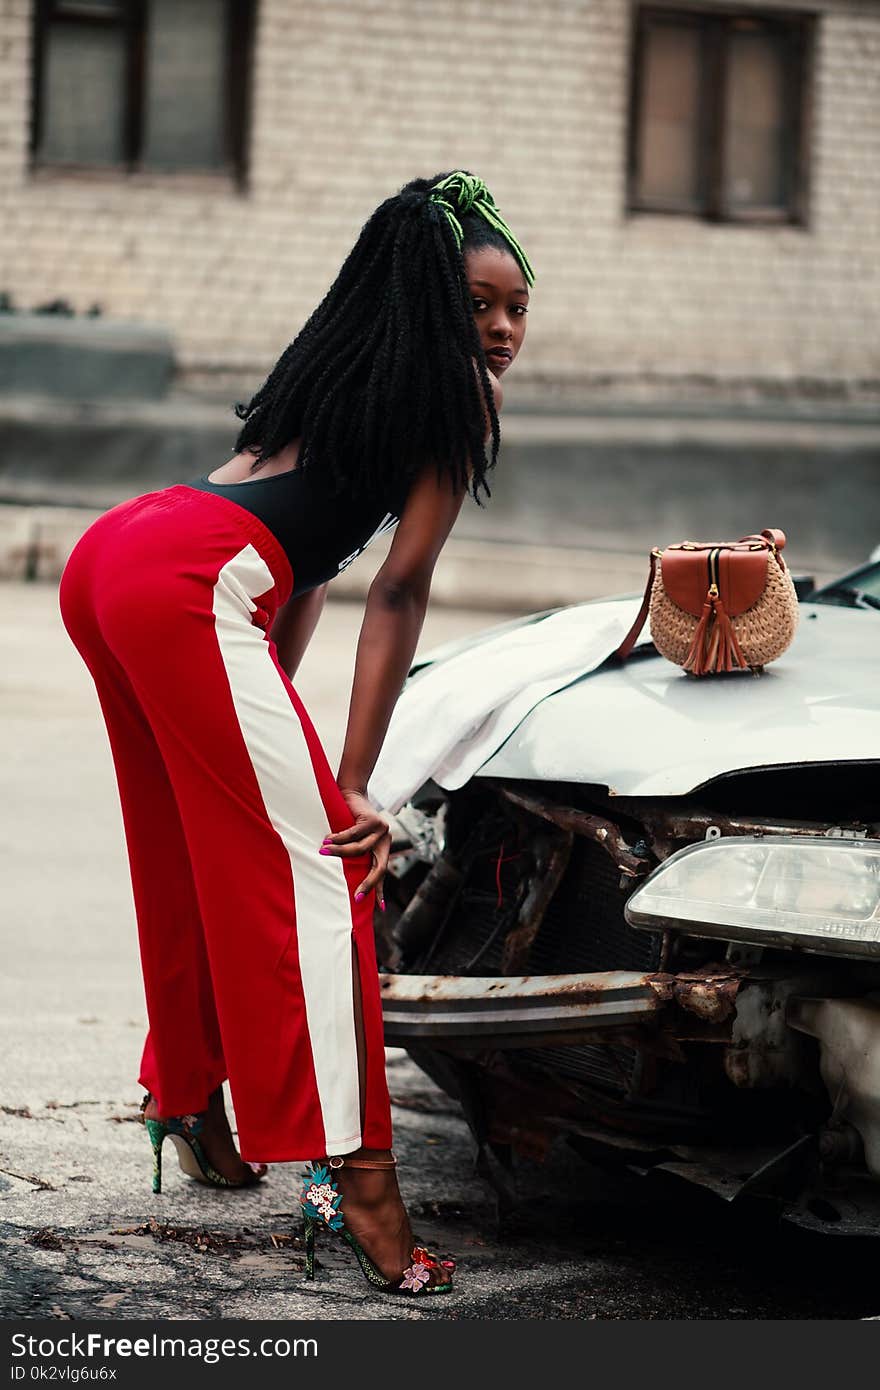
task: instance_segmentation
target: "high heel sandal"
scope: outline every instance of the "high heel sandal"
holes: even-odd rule
[[[153,1157],[152,1191],[161,1194],[162,1178],[162,1146],[166,1136],[172,1140],[177,1151],[180,1168],[187,1175],[202,1183],[215,1187],[230,1188],[248,1187],[261,1180],[263,1175],[250,1167],[249,1175],[238,1181],[227,1178],[216,1170],[210,1162],[199,1137],[203,1128],[207,1110],[182,1116],[150,1119],[145,1116],[146,1108],[153,1096],[147,1091],[140,1105],[141,1117],[152,1145]]]
[[[387,1279],[375,1265],[346,1225],[342,1211],[342,1197],[332,1173],[344,1166],[367,1169],[390,1169],[397,1165],[393,1156],[389,1159],[375,1160],[335,1157],[329,1158],[325,1164],[307,1163],[300,1197],[304,1220],[305,1273],[306,1280],[314,1279],[315,1230],[320,1226],[337,1234],[351,1247],[369,1284],[379,1291],[390,1294],[411,1296],[449,1292],[453,1286],[451,1277],[456,1265],[453,1260],[441,1260],[422,1246],[414,1245],[410,1258],[411,1264],[393,1279]]]

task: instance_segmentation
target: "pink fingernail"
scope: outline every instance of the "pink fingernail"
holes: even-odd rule
[[[330,849],[322,846],[319,850],[319,854],[326,855],[330,853]]]
[[[354,901],[357,902],[361,901],[365,896],[364,892],[359,892],[354,895]]]
[[[386,905],[384,901],[383,901],[379,903],[380,909],[383,913],[386,909]]]

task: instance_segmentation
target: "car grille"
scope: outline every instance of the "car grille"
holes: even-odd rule
[[[529,956],[529,973],[546,974],[617,970],[649,972],[658,968],[661,941],[658,935],[629,928],[622,913],[628,890],[621,890],[619,871],[606,851],[595,843],[577,836],[563,880],[547,910]],[[515,920],[520,898],[521,863],[515,857],[498,862],[498,845],[475,855],[455,912],[418,968],[423,972],[488,976],[500,974],[504,941]],[[530,1070],[581,1081],[618,1095],[631,1089],[637,1053],[623,1046],[584,1045],[559,1048],[530,1049],[515,1053]]]
[[[529,964],[532,973],[580,972],[615,970],[654,971],[659,967],[661,940],[659,933],[634,930],[626,922],[622,911],[630,890],[620,889],[620,872],[606,851],[594,842],[579,838],[574,843],[568,867],[559,888],[547,910],[530,954]]]
[[[439,973],[453,975],[499,976],[504,941],[511,922],[509,914],[497,911],[494,896],[464,890],[453,921],[419,965],[419,973]]]
[[[529,956],[529,967],[532,974],[628,970],[648,973],[658,969],[661,945],[660,934],[636,931],[627,925],[622,912],[629,890],[620,890],[620,872],[602,846],[578,837],[574,842],[571,858],[561,885],[547,910]],[[631,1048],[587,1045],[564,1048],[525,1050],[517,1055],[530,1069],[579,1080],[612,1092],[623,1093],[631,1087],[637,1054]]]
[[[628,1093],[632,1085],[637,1054],[631,1048],[606,1046],[578,1046],[517,1050],[515,1055],[525,1068],[543,1075],[583,1082],[593,1087],[617,1094]]]

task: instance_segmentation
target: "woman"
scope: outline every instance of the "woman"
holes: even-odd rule
[[[85,534],[70,558],[60,586],[63,620],[95,680],[113,751],[127,838],[150,1026],[141,1063],[144,1116],[155,1154],[154,1190],[160,1190],[162,1141],[172,1136],[186,1171],[218,1186],[241,1186],[260,1179],[268,1162],[311,1160],[301,1195],[309,1277],[316,1225],[346,1238],[375,1288],[412,1295],[450,1289],[452,1265],[415,1246],[395,1176],[372,921],[388,860],[390,835],[365,790],[422,627],[433,568],[468,490],[478,501],[499,446],[500,382],[523,342],[532,269],[480,179],[458,172],[408,184],[370,217],[329,292],[246,407],[234,457],[208,477],[137,498],[107,512]],[[318,619],[328,582],[378,534],[397,524],[390,550],[369,590],[358,646],[345,746],[336,779],[291,682]],[[242,1155],[236,1152],[223,1107],[222,1082],[229,1076]]]

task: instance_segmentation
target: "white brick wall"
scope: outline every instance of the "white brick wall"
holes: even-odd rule
[[[471,167],[486,179],[536,265],[538,279],[520,380],[578,385],[605,378],[631,385],[686,377],[827,383],[851,391],[880,379],[880,288],[878,182],[880,164],[880,2],[874,0],[823,0],[817,35],[810,227],[726,228],[682,219],[623,214],[630,19],[628,0],[361,0],[259,0],[249,187],[244,196],[215,178],[31,174],[26,156],[30,101],[31,0],[0,0],[0,284],[23,306],[62,296],[82,310],[97,300],[113,316],[163,321],[175,332],[182,367],[193,380],[219,370],[252,385],[319,299],[373,205],[408,178],[456,166]]]

